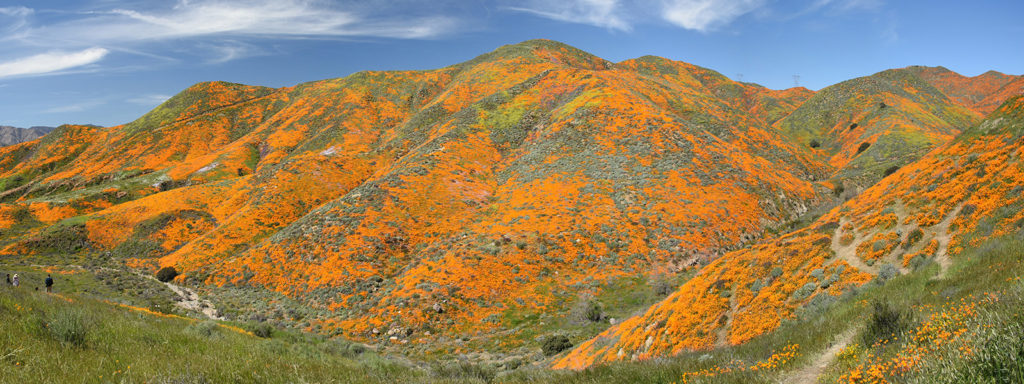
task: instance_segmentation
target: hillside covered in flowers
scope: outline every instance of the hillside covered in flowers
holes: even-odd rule
[[[236,318],[263,311],[282,326],[429,354],[509,353],[535,350],[540,331],[584,324],[566,332],[589,340],[556,361],[555,367],[582,368],[598,362],[647,358],[742,343],[772,330],[806,303],[865,284],[883,273],[907,271],[926,258],[946,264],[965,247],[1020,226],[1020,209],[1013,210],[1024,182],[1017,166],[1020,99],[1001,104],[1021,90],[1022,78],[993,72],[968,78],[941,68],[907,67],[847,81],[816,92],[802,88],[775,90],[735,81],[707,68],[651,56],[614,63],[554,41],[535,40],[500,48],[466,62],[435,70],[368,72],[276,89],[219,82],[195,84],[135,121],[115,127],[65,125],[41,139],[0,149],[0,255],[5,261],[38,264],[110,260],[149,275],[168,265],[181,272],[176,281],[201,288]],[[667,298],[646,294],[660,283]],[[598,312],[576,316],[588,304]]]

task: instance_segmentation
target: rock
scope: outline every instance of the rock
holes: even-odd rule
[[[444,307],[439,303],[435,303],[432,305],[432,309],[437,313],[440,314],[445,312]]]
[[[373,328],[372,330],[372,334],[374,335],[378,335],[380,332],[378,328]]]

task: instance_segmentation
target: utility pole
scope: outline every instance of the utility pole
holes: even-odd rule
[[[737,82],[742,82],[743,80],[744,75],[741,73],[737,73],[736,76]]]
[[[800,82],[800,75],[796,74],[795,74],[792,76],[794,81],[794,87],[799,87],[800,85],[799,80]]]

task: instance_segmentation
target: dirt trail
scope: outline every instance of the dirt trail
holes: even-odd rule
[[[935,255],[935,260],[940,266],[940,272],[935,278],[940,279],[944,277],[947,271],[952,264],[952,260],[948,254],[948,248],[952,235],[948,230],[952,222],[958,215],[964,204],[962,203],[955,208],[939,223],[927,229],[926,234],[931,235],[934,239],[938,241],[939,245]]]
[[[836,338],[828,348],[820,353],[815,359],[805,366],[780,378],[779,383],[792,384],[816,384],[818,378],[836,357],[852,340],[856,333],[856,328],[850,328]]]
[[[182,299],[174,304],[186,310],[201,313],[208,318],[214,320],[226,320],[222,317],[217,315],[217,311],[213,304],[206,300],[201,298],[195,291],[189,288],[173,284],[169,282],[161,282],[163,284],[179,296]],[[159,282],[155,277],[140,273],[136,273],[140,276]]]
[[[716,332],[716,348],[723,348],[731,345],[728,340],[729,330],[731,329],[734,317],[733,314],[737,312],[738,306],[735,293],[729,297],[729,308],[726,313],[727,319],[724,325]]]
[[[153,276],[137,271],[133,271],[134,274],[140,277],[159,282],[179,296],[181,300],[174,303],[179,307],[188,311],[193,311],[202,314],[210,319],[217,320],[226,320],[222,317],[217,315],[217,309],[207,300],[203,299],[192,289],[176,285],[169,282],[161,282]],[[32,264],[29,266],[41,269],[55,267],[71,268],[81,270],[88,269],[81,265],[70,264],[61,266],[55,265]],[[127,273],[125,270],[100,266],[102,267],[93,267],[106,271],[118,273]]]
[[[834,233],[832,238],[831,247],[838,258],[847,262],[847,263],[861,271],[865,271],[874,275],[878,274],[878,268],[874,266],[869,266],[857,256],[856,250],[859,245],[869,237],[864,234],[855,234],[855,239],[849,244],[845,246],[841,244],[841,238],[844,233],[843,229],[851,221],[844,217],[840,219],[839,227]]]
[[[952,222],[958,215],[963,206],[962,202],[950,212],[941,222],[930,227],[919,227],[924,233],[923,239],[908,250],[898,246],[879,260],[894,260],[899,261],[904,254],[918,251],[933,239],[938,241],[938,248],[934,256],[935,261],[940,265],[941,269],[936,278],[943,278],[952,261],[947,252],[951,236],[949,229]],[[857,256],[856,249],[864,241],[868,240],[878,232],[870,231],[866,233],[860,233],[854,232],[855,238],[849,245],[843,246],[841,241],[846,225],[852,221],[845,217],[841,217],[839,227],[833,234],[831,247],[837,256],[859,270],[877,275],[879,270],[878,266],[869,266]],[[900,244],[905,243],[912,231],[919,228],[916,224],[905,224],[908,213],[906,208],[901,202],[897,202],[894,209],[897,219],[897,224],[893,229],[901,233]],[[898,263],[901,274],[910,273],[909,269]]]

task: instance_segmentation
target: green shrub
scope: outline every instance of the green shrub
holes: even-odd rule
[[[86,344],[87,338],[91,330],[92,322],[87,319],[85,314],[81,309],[63,308],[59,308],[50,318],[46,326],[53,338],[61,343],[78,347],[82,347]]]
[[[669,280],[664,278],[660,278],[654,282],[652,289],[655,295],[659,297],[663,297],[669,295],[675,291],[677,287],[672,284]]]
[[[191,325],[186,328],[186,331],[204,337],[210,337],[214,335],[218,332],[219,326],[216,322],[208,320],[202,322],[196,323]]]
[[[817,139],[813,139],[809,142],[809,146],[812,148],[818,148],[822,145],[820,143]]]
[[[161,269],[157,272],[156,277],[159,281],[164,282],[168,282],[172,280],[179,275],[178,271],[172,266],[168,266]]]
[[[883,172],[883,176],[888,176],[896,172],[899,168],[900,167],[895,165],[888,168]]]
[[[803,300],[810,296],[817,288],[817,284],[813,282],[808,282],[798,289],[791,295],[792,299],[798,301]]]
[[[254,335],[258,337],[265,338],[271,338],[272,336],[274,327],[268,323],[264,322],[260,322],[250,327],[250,332]]]
[[[892,340],[893,337],[901,334],[913,326],[910,314],[906,310],[897,308],[887,302],[873,302],[871,318],[861,338],[864,345],[870,346],[881,340]]]
[[[492,382],[497,375],[497,371],[493,366],[482,364],[477,364],[466,362],[456,362],[458,363],[436,364],[431,368],[434,375],[441,378],[454,379],[476,379],[488,383]]]
[[[545,356],[552,356],[573,347],[573,345],[565,335],[553,335],[553,336],[546,337],[542,343],[542,350]]]
[[[920,228],[915,228],[909,235],[903,247],[905,250],[910,248],[923,238],[924,234]]]
[[[867,142],[864,142],[860,144],[860,145],[857,149],[856,154],[859,154],[863,152],[871,146],[871,143]]]
[[[573,317],[577,320],[582,321],[597,322],[601,321],[604,317],[603,311],[601,305],[593,298],[585,298],[578,302],[576,306],[572,311]]]
[[[845,190],[845,188],[842,182],[840,181],[836,181],[834,186],[833,188],[833,192],[834,196],[838,197],[842,195],[842,194]]]

